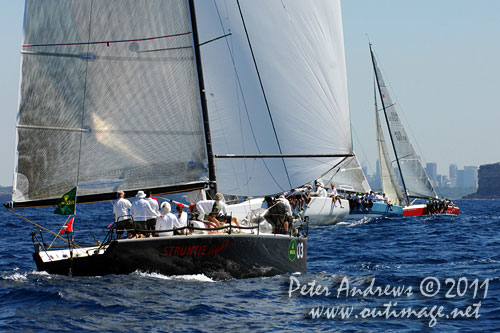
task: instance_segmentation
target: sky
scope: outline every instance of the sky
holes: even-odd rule
[[[500,1],[494,0],[342,0],[343,22],[349,96],[354,149],[362,164],[368,166],[368,173],[374,173],[377,157],[375,139],[375,124],[373,108],[373,73],[368,46],[368,35],[387,83],[389,84],[407,130],[423,162],[438,162],[438,173],[447,175],[449,163],[456,163],[459,167],[500,162],[500,108],[499,104],[500,84]],[[1,50],[0,55],[0,157],[0,186],[12,186],[14,163],[15,127],[18,96],[20,53],[24,5],[22,0],[4,1],[0,3]]]

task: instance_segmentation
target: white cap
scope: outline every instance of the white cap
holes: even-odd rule
[[[171,211],[171,206],[168,202],[164,201],[161,205],[161,210],[166,213],[170,213]]]
[[[136,197],[137,198],[141,198],[141,199],[146,197],[146,193],[145,195],[144,191],[141,190],[137,192]]]

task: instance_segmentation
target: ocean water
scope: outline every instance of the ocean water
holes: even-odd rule
[[[457,217],[443,216],[367,219],[326,227],[315,227],[310,230],[308,245],[308,273],[216,282],[205,276],[168,276],[138,272],[123,276],[81,277],[56,276],[37,271],[32,259],[31,224],[1,208],[0,213],[3,229],[0,248],[0,331],[153,331],[261,331],[276,330],[347,331],[498,331],[500,327],[500,201],[458,201],[462,213]],[[91,238],[94,233],[101,240],[112,215],[109,202],[79,206],[74,236],[79,241]],[[53,215],[50,207],[15,211],[34,221],[57,232],[64,221],[63,217]],[[405,316],[404,308],[414,312]]]

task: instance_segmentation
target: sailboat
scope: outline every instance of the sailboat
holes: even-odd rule
[[[335,184],[341,190],[352,195],[359,193],[366,194],[372,191],[356,156],[354,156],[333,178]],[[347,220],[358,220],[365,217],[372,218],[376,218],[384,216],[395,216],[402,215],[403,213],[402,207],[397,205],[389,205],[382,201],[377,201],[373,200],[370,207],[365,207],[361,205],[358,207],[351,206]]]
[[[371,43],[369,46],[375,76],[376,86],[382,105],[382,111],[386,121],[387,127],[402,185],[404,191],[402,191],[392,165],[385,142],[379,117],[379,111],[375,105],[376,117],[377,138],[381,179],[383,190],[395,205],[403,205],[403,216],[418,216],[433,213],[458,215],[459,211],[458,207],[444,203],[442,208],[434,210],[429,209],[428,204],[413,204],[415,199],[433,199],[437,200],[438,197],[412,145],[400,119],[399,115],[383,79],[374,54]]]
[[[347,106],[340,1],[315,2],[243,1],[226,2],[215,11],[205,11],[206,1],[183,0],[171,1],[101,1],[55,2],[26,0],[19,108],[17,123],[17,149],[12,201],[4,204],[9,209],[55,205],[63,194],[76,187],[76,204],[113,200],[117,191],[124,191],[127,198],[147,189],[154,194],[189,193],[203,190],[241,195],[261,195],[280,192],[310,182],[352,154],[348,116],[332,111]],[[266,234],[252,224],[248,233],[224,233],[129,239],[118,239],[111,233],[105,241],[92,246],[79,246],[68,237],[67,249],[55,249],[34,235],[35,249],[33,256],[38,269],[54,274],[90,275],[125,274],[138,270],[172,275],[201,273],[214,278],[266,276],[307,270],[307,234],[298,226],[288,234]],[[219,24],[223,21],[231,23],[231,29],[210,39],[200,39],[206,24]],[[345,138],[327,138],[310,147],[310,137],[343,128]],[[226,90],[230,77],[236,78],[239,83]],[[254,122],[240,122],[242,113]],[[300,134],[303,140],[284,140]],[[335,121],[323,121],[325,112]],[[232,107],[243,100],[244,109]],[[213,95],[219,105],[206,100]],[[221,20],[220,7],[227,11]],[[311,126],[307,120],[316,120],[317,125]]]
[[[204,43],[201,49],[217,179],[218,190],[222,193],[248,199],[229,206],[228,211],[241,219],[262,205],[263,196],[281,194],[311,182],[338,166],[347,158],[353,155],[352,149],[340,1],[316,1],[312,2],[259,0],[255,1],[231,1],[223,3],[216,1],[200,1],[198,22]],[[310,224],[332,224],[348,216],[348,209],[335,206],[330,198],[315,198],[305,212]],[[215,12],[221,20],[209,19]]]

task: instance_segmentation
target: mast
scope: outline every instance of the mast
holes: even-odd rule
[[[386,111],[386,107],[382,96],[383,96],[377,74],[376,66],[373,52],[371,43],[369,44],[371,59],[372,59],[372,63],[374,70],[378,90],[384,112],[384,116],[388,127],[388,130],[396,160],[404,191],[404,193],[406,200],[409,206],[410,203],[407,190],[401,168],[398,156],[396,150],[395,146],[394,141],[390,127],[389,122]]]
[[[373,85],[374,91],[374,102],[375,112],[375,116],[378,117],[378,112],[377,97],[376,93],[377,89],[377,85],[376,78],[374,80],[374,87]],[[379,155],[381,155],[379,152],[378,164],[380,172],[380,180],[383,192],[384,191],[385,191],[383,187],[382,180],[382,156]],[[380,123],[378,118],[376,118],[377,125],[378,124]],[[377,141],[379,141],[379,137],[377,137]]]
[[[210,128],[208,118],[208,110],[206,101],[204,80],[200,53],[199,42],[195,9],[194,0],[189,0],[189,4],[191,19],[193,39],[197,72],[202,112],[203,124],[205,132],[205,139],[207,152],[210,187],[210,191],[213,197],[217,191],[214,157],[212,147]]]

